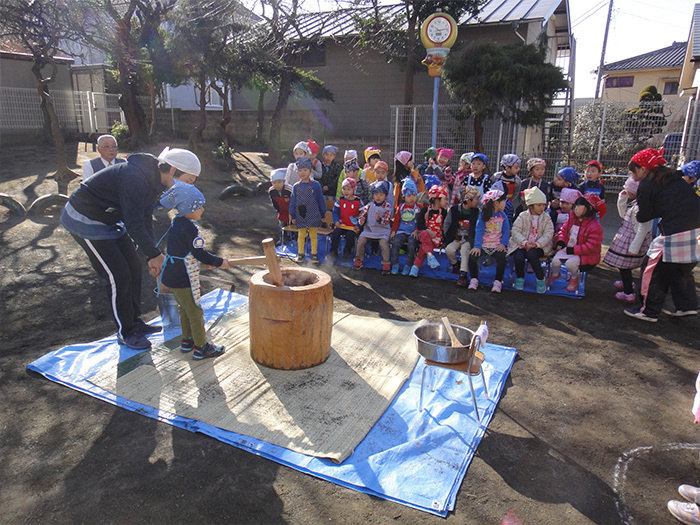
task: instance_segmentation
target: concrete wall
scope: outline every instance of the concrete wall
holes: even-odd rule
[[[14,53],[0,52],[0,86],[4,87],[25,88],[37,89],[38,82],[32,71],[33,61],[31,56],[23,55]],[[55,82],[50,83],[50,89],[57,90],[72,90],[71,79],[69,70],[69,66],[73,61],[69,59],[58,59],[58,73]],[[51,71],[51,67],[46,67],[42,72],[48,75]]]

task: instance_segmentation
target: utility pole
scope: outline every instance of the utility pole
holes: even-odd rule
[[[598,70],[596,88],[594,97],[596,101],[600,96],[599,93],[602,75],[602,71],[604,64],[605,55],[610,24],[612,14],[613,6],[613,0],[610,0],[608,13],[607,18],[602,49],[601,54],[600,64]]]

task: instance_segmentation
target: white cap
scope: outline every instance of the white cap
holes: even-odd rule
[[[271,181],[281,180],[285,180],[286,174],[286,168],[279,168],[271,171],[271,173],[270,177]]]
[[[197,176],[199,176],[201,169],[201,164],[197,156],[189,150],[177,148],[171,148],[167,147],[158,155],[158,160],[166,163],[176,168],[185,173]]]

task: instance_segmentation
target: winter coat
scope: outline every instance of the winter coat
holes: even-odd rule
[[[529,236],[532,216],[528,209],[519,214],[511,228],[507,254],[510,255],[518,249],[524,247],[520,245],[527,242]],[[543,213],[538,216],[538,232],[536,242],[543,251],[545,256],[551,255],[553,242],[554,229],[550,215]]]
[[[604,233],[603,228],[599,221],[594,217],[585,217],[583,220],[576,218],[573,212],[571,212],[566,222],[559,232],[558,240],[566,244],[569,238],[571,229],[574,224],[579,224],[580,228],[578,233],[577,242],[573,249],[575,255],[580,257],[582,265],[596,265],[600,262],[603,237]]]

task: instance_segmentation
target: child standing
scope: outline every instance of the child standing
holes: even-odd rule
[[[271,172],[271,180],[272,186],[269,188],[268,193],[273,206],[277,212],[278,223],[280,239],[279,245],[286,244],[291,238],[290,233],[283,230],[290,222],[289,207],[291,195],[291,188],[285,185],[285,181],[286,169],[276,169]]]
[[[173,193],[174,204],[177,214],[172,221],[168,234],[167,255],[162,269],[161,282],[170,289],[177,301],[182,331],[181,352],[193,351],[193,359],[201,359],[219,356],[224,353],[224,347],[212,344],[207,341],[203,312],[200,301],[199,263],[223,269],[229,269],[228,260],[209,253],[204,247],[206,242],[200,235],[196,221],[200,219],[204,211],[205,198],[197,188],[189,184],[177,185]]]
[[[609,265],[619,269],[621,280],[614,283],[618,291],[615,296],[618,300],[628,303],[635,303],[635,297],[632,270],[641,267],[648,248],[651,243],[651,232],[652,220],[641,224],[635,219],[638,209],[636,198],[639,183],[629,176],[624,185],[624,189],[619,193],[617,203],[618,212],[623,221],[610,246],[603,260]]]
[[[323,149],[322,158],[323,160],[321,166],[322,172],[320,181],[324,195],[328,198],[335,200],[338,187],[338,179],[343,168],[335,159],[337,154],[338,148],[332,145],[326,145]]]
[[[301,141],[296,144],[293,149],[293,154],[295,161],[289,164],[285,176],[285,184],[290,187],[293,187],[300,179],[297,169],[296,160],[300,158],[308,158],[311,154],[307,141]]]
[[[444,224],[445,240],[446,247],[445,251],[448,258],[453,267],[453,273],[459,272],[457,287],[467,287],[467,277],[469,254],[474,243],[475,234],[479,213],[478,207],[480,195],[478,190],[471,186],[465,186],[462,192],[462,202],[451,207]],[[456,254],[458,250],[461,255],[461,261],[458,265]]]
[[[492,181],[490,175],[487,174],[488,157],[482,153],[476,153],[472,155],[471,164],[472,173],[467,177],[463,183],[466,186],[472,186],[478,189],[480,194],[484,195],[491,189]]]
[[[354,268],[360,270],[363,266],[363,261],[365,253],[365,247],[367,240],[378,240],[381,249],[382,261],[382,274],[390,274],[390,257],[389,240],[391,233],[391,221],[393,208],[388,201],[389,185],[388,181],[375,181],[371,186],[373,201],[362,208],[358,220],[359,224],[365,226],[357,242]]]
[[[500,183],[500,188],[506,195],[507,199],[506,206],[504,211],[512,224],[516,207],[519,203],[520,197],[520,190],[522,182],[518,174],[521,166],[521,159],[515,154],[506,154],[501,158],[501,163],[503,170],[493,175],[492,179],[493,183],[491,187],[496,188],[496,183]]]
[[[312,163],[312,179],[315,180],[320,181],[323,173],[322,167],[322,163],[317,157],[320,150],[320,146],[316,142],[311,140],[306,141],[310,153],[306,155],[311,159]]]
[[[516,218],[524,209],[522,198],[522,191],[534,187],[536,187],[542,191],[547,199],[549,192],[549,183],[543,179],[546,168],[546,160],[539,158],[530,158],[526,165],[528,172],[529,178],[522,181],[521,187],[521,191],[518,196],[517,204],[515,209]]]
[[[338,254],[341,236],[345,238],[345,244],[343,254],[343,262],[349,261],[355,245],[355,240],[356,236],[359,232],[358,223],[358,218],[362,204],[360,200],[355,195],[355,189],[357,185],[357,181],[352,178],[347,178],[342,185],[342,190],[343,196],[336,201],[332,211],[333,219],[335,227],[331,235],[331,257],[335,258]]]
[[[311,244],[311,261],[319,262],[317,251],[318,240],[317,231],[321,224],[326,212],[326,207],[320,183],[311,179],[312,167],[312,161],[305,156],[296,160],[296,168],[301,180],[293,186],[290,199],[290,211],[291,223],[297,226],[298,234],[297,242],[298,246],[297,262],[304,261],[305,244],[308,231]]]
[[[505,271],[505,265],[506,251],[509,240],[510,230],[510,223],[507,216],[504,212],[507,200],[506,194],[502,190],[494,189],[483,195],[481,201],[483,208],[476,227],[474,246],[470,253],[469,266],[471,277],[468,289],[475,291],[478,287],[478,262],[483,250],[485,254],[495,258],[496,262],[496,274],[491,291],[495,293],[500,293],[502,289],[502,282]]]
[[[579,187],[579,191],[584,195],[591,193],[597,196],[602,200],[605,200],[605,191],[603,182],[600,178],[603,170],[603,166],[600,162],[593,160],[588,163],[584,171],[586,179]]]
[[[381,152],[377,147],[370,146],[364,150],[364,155],[366,163],[363,170],[360,178],[370,184],[376,181],[374,170],[376,163],[381,160]]]
[[[345,163],[352,159],[358,160],[357,154],[356,150],[345,150],[343,162],[341,167],[342,167],[338,180],[336,195],[335,196],[336,200],[342,196],[342,184],[346,177],[345,170]]]
[[[394,203],[396,208],[403,200],[403,183],[408,178],[412,179],[417,192],[417,200],[420,201],[425,192],[425,184],[423,179],[417,170],[413,168],[412,154],[407,151],[400,151],[395,156],[395,165],[394,176],[395,180],[394,195]]]
[[[402,189],[403,202],[398,205],[392,223],[392,231],[390,236],[391,246],[391,274],[396,276],[399,272],[399,253],[403,244],[407,243],[406,263],[402,275],[408,275],[414,259],[417,245],[417,237],[416,233],[417,219],[420,207],[417,203],[417,189],[412,177],[406,177],[403,182]]]
[[[570,214],[573,210],[573,206],[577,199],[582,196],[578,190],[573,188],[563,188],[560,193],[559,202],[559,207],[555,208],[550,205],[549,214],[554,226],[554,235],[556,236],[568,219]]]
[[[548,215],[544,213],[547,205],[546,196],[539,188],[534,187],[524,190],[524,200],[528,209],[522,212],[516,219],[512,228],[509,242],[508,255],[512,254],[514,258],[516,277],[514,288],[521,291],[524,287],[525,268],[526,260],[531,265],[537,280],[536,289],[537,293],[546,293],[546,285],[544,271],[540,263],[540,258],[551,254],[552,250],[553,228],[552,222]]]
[[[578,287],[579,277],[579,271],[588,271],[600,262],[601,250],[604,231],[596,216],[599,210],[604,215],[604,202],[593,194],[588,194],[577,199],[572,212],[559,233],[556,245],[556,253],[552,261],[549,284],[560,277],[560,267],[564,261],[570,278],[566,289],[571,292],[575,291]]]
[[[439,262],[432,252],[436,248],[442,244],[443,234],[443,226],[447,213],[446,209],[447,201],[447,187],[440,185],[434,185],[428,190],[429,202],[429,206],[422,208],[419,212],[417,219],[417,238],[419,243],[417,256],[415,258],[410,270],[409,275],[417,279],[420,268],[426,258],[430,267],[435,268],[439,267]]]
[[[471,172],[471,160],[473,153],[465,153],[460,158],[458,166],[458,171],[446,178],[447,185],[451,189],[449,201],[449,206],[451,207],[460,203],[462,199],[463,184],[465,180]]]

